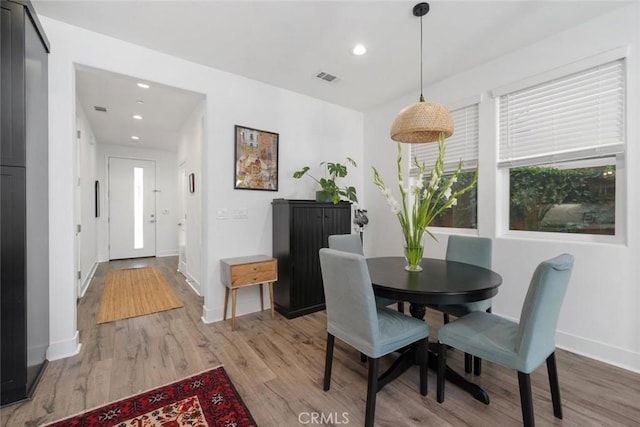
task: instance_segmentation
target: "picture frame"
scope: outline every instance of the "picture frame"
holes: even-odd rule
[[[193,194],[194,192],[195,194],[195,175],[194,173],[190,173],[188,177],[188,182],[189,192]]]
[[[94,185],[95,203],[95,216],[96,218],[100,217],[100,185],[98,180],[96,180]]]
[[[235,146],[234,189],[239,189],[273,191],[278,191],[278,165],[279,133],[270,132],[239,125],[235,125]]]

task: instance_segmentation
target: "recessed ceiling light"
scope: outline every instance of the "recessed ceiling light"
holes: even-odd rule
[[[134,115],[131,117],[137,120],[142,120],[143,117],[140,115]]]
[[[136,100],[137,104],[144,104],[144,101],[142,100],[137,100],[137,102]]]
[[[142,83],[137,83],[137,86],[141,88],[148,89],[150,86],[148,84]]]
[[[133,140],[137,140],[136,141],[140,139],[138,136],[131,136],[132,141]]]
[[[365,54],[367,50],[365,46],[361,44],[357,44],[352,50],[352,53],[355,55],[360,56]]]

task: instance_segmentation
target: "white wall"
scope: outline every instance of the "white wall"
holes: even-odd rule
[[[202,158],[204,138],[204,126],[206,102],[202,101],[194,110],[179,133],[180,137],[178,151],[178,165],[182,167],[187,177],[193,172],[195,177],[195,193],[190,193],[184,185],[180,190],[184,193],[185,200],[186,222],[186,271],[182,272],[197,292],[202,296],[202,236],[202,223],[203,219],[202,212]],[[180,181],[183,177],[178,177]]]
[[[178,251],[177,236],[178,230],[177,226],[178,220],[178,191],[177,152],[110,144],[102,144],[98,142],[98,178],[104,189],[101,193],[102,212],[99,221],[99,235],[98,244],[100,261],[108,261],[109,257],[108,242],[109,244],[108,226],[109,204],[107,196],[109,189],[109,178],[106,170],[109,157],[129,158],[155,161],[156,183],[156,256],[160,257],[165,256],[177,255]]]
[[[49,57],[50,189],[50,230],[50,256],[51,310],[49,359],[69,356],[78,351],[79,346],[75,315],[73,216],[73,180],[75,101],[74,64],[81,64],[201,93],[206,97],[205,120],[205,142],[202,152],[202,261],[202,283],[205,300],[202,317],[208,322],[222,319],[224,289],[219,279],[219,262],[222,258],[271,252],[271,200],[276,197],[293,198],[312,198],[315,188],[310,180],[294,180],[290,175],[306,163],[313,166],[324,160],[342,160],[346,155],[354,158],[361,167],[350,172],[349,182],[363,189],[363,114],[292,92],[219,71],[62,23],[42,16],[41,21],[53,48]],[[236,124],[280,133],[279,160],[279,192],[233,190],[234,128]],[[238,294],[238,314],[259,310],[257,289],[245,289]],[[248,208],[248,220],[215,220],[215,214],[219,208]]]
[[[640,5],[633,4],[483,65],[454,76],[425,89],[425,97],[447,105],[471,97],[483,96],[480,111],[480,174],[478,187],[479,235],[494,238],[493,268],[503,276],[503,283],[493,303],[494,312],[517,320],[534,267],[541,261],[564,252],[572,253],[576,258],[573,274],[563,306],[558,327],[557,343],[561,347],[640,372],[640,285],[639,281],[640,233],[636,220],[640,214],[640,194],[632,185],[640,181],[639,124],[638,119],[640,98],[638,94]],[[503,223],[505,197],[501,197],[504,181],[496,167],[497,149],[495,126],[497,118],[495,100],[489,96],[489,90],[622,46],[629,46],[627,116],[628,120],[626,168],[618,169],[616,179],[631,183],[625,201],[621,205],[628,220],[626,226],[618,224],[623,236],[618,241],[600,242],[578,241],[561,235],[541,237],[538,233],[509,233]],[[365,151],[366,169],[373,164],[390,183],[395,182],[395,145],[387,136],[393,119],[400,109],[417,100],[417,92],[365,114],[365,141],[375,148]],[[367,253],[372,255],[401,254],[402,246],[399,225],[368,175],[365,181],[370,220],[365,239]],[[437,232],[440,243],[428,242],[427,256],[443,257],[447,236]]]
[[[80,255],[81,287],[78,291],[78,295],[82,296],[86,290],[98,262],[97,247],[98,247],[97,230],[98,218],[95,217],[95,183],[97,179],[97,149],[94,135],[84,111],[77,101],[77,114],[80,133],[80,171],[79,175],[80,181],[80,190],[81,232]],[[104,211],[104,206],[100,207]]]

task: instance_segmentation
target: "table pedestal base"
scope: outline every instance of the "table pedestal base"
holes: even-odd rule
[[[412,366],[417,365],[417,353],[414,347],[403,349],[397,360],[382,374],[378,380],[378,390],[382,389],[384,386],[398,377]],[[446,366],[446,379],[469,393],[476,399],[486,404],[490,402],[488,394],[479,386],[469,381],[448,366]],[[436,343],[430,343],[429,349],[428,360],[429,368],[437,372],[437,364],[438,360],[437,347]]]
[[[408,347],[403,349],[400,356],[392,365],[389,369],[382,374],[378,381],[378,390],[399,376],[410,367],[417,364],[417,354],[414,347]],[[476,399],[486,404],[489,404],[489,396],[481,387],[469,381],[448,366],[446,366],[446,379],[469,393]],[[429,348],[428,360],[429,368],[437,372],[438,352],[436,343],[430,343]],[[426,312],[426,305],[410,303],[410,312],[413,318],[424,319]]]

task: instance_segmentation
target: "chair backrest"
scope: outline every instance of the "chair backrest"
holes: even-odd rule
[[[446,253],[446,259],[452,261],[460,262],[474,265],[488,269],[492,268],[492,240],[487,238],[453,235],[449,235]]]
[[[515,349],[521,361],[523,372],[530,371],[534,369],[548,357],[555,349],[555,333],[561,307],[568,285],[574,262],[574,256],[567,254],[563,254],[539,264],[532,277],[522,309]]]
[[[334,249],[340,251],[354,253],[364,255],[363,248],[361,240],[359,236],[355,234],[342,234],[340,235],[330,235],[328,238],[328,242],[329,248]]]
[[[327,248],[322,248],[319,252],[326,306],[327,322],[327,331],[362,352],[371,353],[367,350],[377,346],[379,339],[378,319],[374,294],[365,258],[361,255]]]

